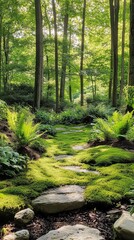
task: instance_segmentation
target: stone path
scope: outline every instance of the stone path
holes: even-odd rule
[[[75,150],[85,150],[87,147],[87,145],[76,145],[72,147],[74,151]]]
[[[103,240],[105,239],[101,237],[100,232],[99,230],[92,228],[79,224],[72,226],[69,225],[65,226],[64,226],[56,230],[53,230],[51,231],[47,234],[37,239],[38,240],[71,240]]]
[[[99,175],[101,173],[99,172],[94,170],[94,171],[86,169],[84,169],[78,166],[63,166],[65,167],[61,167],[66,170],[71,170],[77,172],[86,173],[90,173]]]
[[[37,211],[44,213],[56,213],[64,211],[67,211],[75,209],[80,208],[85,205],[84,192],[84,187],[83,187],[76,185],[66,185],[58,188],[48,190],[48,191],[43,192],[41,196],[37,197],[36,199],[32,201],[33,208]]]
[[[55,156],[55,160],[59,161],[62,160],[73,157],[73,155],[57,155],[59,156]]]

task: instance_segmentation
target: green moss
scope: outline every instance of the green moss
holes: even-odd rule
[[[90,148],[79,152],[72,150],[72,145],[85,144],[88,130],[88,128],[84,128],[84,132],[79,132],[75,134],[63,134],[60,131],[55,138],[47,140],[47,153],[42,158],[35,161],[29,161],[28,164],[27,170],[12,179],[7,179],[3,181],[0,181],[0,215],[5,215],[11,211],[13,213],[17,210],[25,206],[29,206],[33,198],[37,197],[40,193],[49,188],[67,184],[78,184],[86,187],[85,196],[88,202],[105,203],[111,204],[118,201],[125,197],[125,193],[129,191],[129,189],[133,182],[134,170],[134,163],[129,164],[126,162],[132,162],[134,158],[134,153],[117,148],[113,148],[108,146],[102,146]],[[89,173],[84,174],[64,169],[61,167],[71,165],[81,166],[81,168],[86,168],[99,171],[101,175]],[[73,157],[68,158],[63,161],[56,161],[54,156],[60,154],[68,154],[73,154]],[[117,161],[113,160],[112,156],[116,156]],[[72,126],[66,127],[67,131]],[[109,166],[106,166],[112,163],[116,163]]]
[[[118,148],[107,146],[98,146],[100,147],[96,147],[88,149],[83,156],[80,156],[80,160],[85,163],[93,164],[99,166],[108,166],[112,164],[119,163],[130,163],[134,162],[134,153],[130,152],[129,151]]]

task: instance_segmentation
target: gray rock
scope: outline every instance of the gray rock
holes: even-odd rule
[[[85,145],[76,145],[72,147],[74,151],[75,150],[82,150],[86,149],[87,146]]]
[[[73,157],[73,155],[57,155],[59,156],[55,156],[55,160],[59,161],[62,160]]]
[[[77,185],[68,185],[46,191],[40,196],[31,202],[35,210],[38,211],[45,213],[56,213],[64,211],[67,211],[79,208],[85,205],[84,194],[84,187],[81,187]]]
[[[72,226],[68,225],[60,228],[59,229],[50,231],[49,233],[37,239],[38,240],[53,240],[51,239],[58,240],[104,240],[100,235],[100,234],[99,230],[92,228],[90,228],[86,226],[78,224],[79,225]]]
[[[118,237],[125,240],[134,240],[134,215],[131,216],[129,212],[125,211],[124,211],[120,218],[114,223],[114,229]]]
[[[34,217],[34,212],[29,208],[22,210],[16,213],[14,217],[15,223],[20,225],[24,225],[32,221]]]
[[[8,235],[3,238],[3,240],[29,240],[29,231],[27,230],[21,230],[19,231],[18,231],[14,233]]]
[[[99,175],[100,173],[97,171],[93,171],[86,169],[84,169],[78,166],[66,166],[62,167],[63,169],[68,170],[69,170],[77,172],[86,173],[91,173]]]

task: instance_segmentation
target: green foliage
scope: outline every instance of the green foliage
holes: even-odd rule
[[[87,163],[92,165],[101,166],[108,166],[112,164],[121,163],[130,163],[134,162],[134,154],[126,150],[109,146],[103,145],[105,146],[100,146],[85,150],[85,151],[82,155],[80,154],[79,158],[81,162]]]
[[[41,124],[39,128],[40,131],[46,133],[44,134],[55,136],[56,135],[56,131],[54,127],[54,126],[47,124]]]
[[[0,147],[0,177],[12,177],[19,173],[21,171],[26,167],[27,160],[26,157],[19,155],[19,153],[15,152],[11,147],[5,146],[7,147]]]
[[[1,133],[0,134],[0,147],[7,146],[7,145],[9,142],[9,140],[7,136],[5,135],[7,134]]]
[[[7,111],[7,107],[8,109],[6,102],[4,102],[4,101],[0,99],[0,120],[5,119],[6,119]]]
[[[106,119],[105,120],[100,118],[96,119],[92,129],[90,133],[91,135],[91,139],[94,140],[98,139],[101,140],[107,140],[105,141],[116,139],[120,139],[127,138],[127,133],[129,133],[130,132],[133,125],[133,112],[129,112],[124,115],[119,112],[115,111],[112,116],[111,116]]]
[[[40,124],[34,124],[33,120],[34,116],[28,111],[25,109],[23,110],[21,110],[18,112],[8,110],[7,112],[7,116],[8,124],[10,128],[14,133],[16,138],[16,142],[18,145],[18,147],[28,146],[29,145],[36,140],[39,140],[42,134],[39,134],[39,128]]]
[[[130,107],[134,108],[134,86],[127,86],[126,90],[127,92],[126,96],[128,97],[126,97],[127,101],[127,105],[132,106]]]
[[[57,122],[57,118],[58,116],[53,112],[46,112],[45,110],[39,109],[41,110],[37,110],[36,114],[35,112],[36,121],[41,122],[43,124],[48,124],[52,125],[56,123]]]

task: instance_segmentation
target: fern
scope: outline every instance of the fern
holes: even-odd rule
[[[15,112],[8,110],[8,124],[10,128],[14,133],[16,137],[16,143],[18,144],[18,148],[21,147],[30,145],[30,143],[35,141],[36,140],[40,138],[43,133],[41,134],[38,133],[38,131],[40,124],[34,124],[33,120],[34,116],[29,113],[25,108],[24,110],[17,112]]]
[[[95,123],[92,130],[91,131],[92,139],[106,140],[119,139],[124,138],[134,140],[134,134],[131,133],[133,129],[133,133],[134,133],[134,129],[133,122],[134,124],[133,116],[133,112],[129,112],[124,115],[123,115],[119,112],[115,111],[112,116],[105,120],[100,118],[96,119]]]

